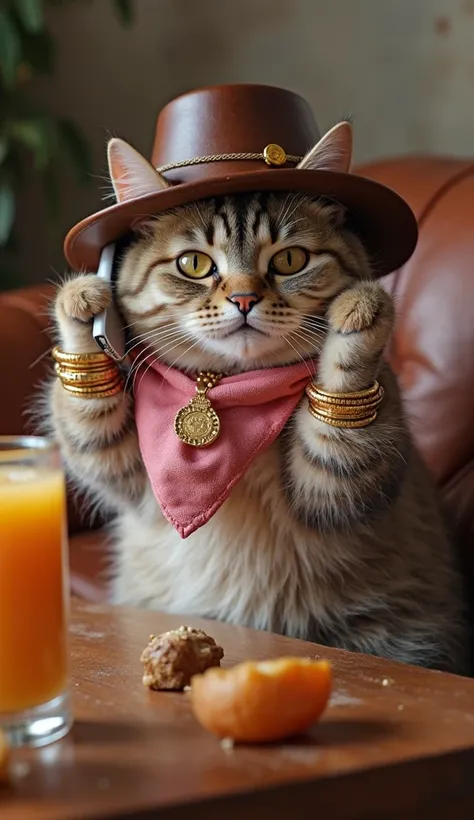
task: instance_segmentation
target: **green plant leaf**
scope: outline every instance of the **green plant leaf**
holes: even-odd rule
[[[16,0],[16,4],[17,12],[26,30],[32,33],[37,33],[43,28],[43,15],[42,0]]]
[[[11,121],[7,126],[10,137],[23,145],[34,154],[35,166],[37,170],[41,170],[45,168],[54,152],[54,135],[52,125],[44,118],[38,118],[34,119],[26,119]]]
[[[8,140],[6,136],[1,135],[0,138],[0,165],[2,164],[4,160],[8,153],[9,145],[9,144]]]
[[[0,262],[0,290],[4,291],[9,289],[13,289],[18,287],[18,277],[16,272],[14,269],[6,267],[3,263]]]
[[[134,12],[132,0],[113,0],[113,4],[119,17],[124,25],[131,25],[133,21],[134,16]]]
[[[14,220],[15,210],[15,199],[13,190],[11,186],[4,182],[5,183],[0,184],[0,246],[4,246],[6,243],[10,235]]]
[[[13,18],[5,8],[0,8],[0,66],[2,73],[4,82],[7,87],[12,87],[16,80],[18,67],[21,60],[21,43],[17,27]]]
[[[60,206],[60,195],[59,176],[54,164],[50,164],[45,169],[43,173],[43,185],[44,193],[49,214],[52,219],[56,218],[59,212]]]
[[[61,118],[57,122],[59,138],[60,142],[66,151],[74,167],[78,179],[81,184],[85,184],[90,182],[91,162],[90,152],[88,144],[81,132],[74,122],[65,118]]]
[[[45,74],[52,72],[54,66],[55,50],[55,43],[51,35],[48,31],[44,30],[34,34],[25,33],[23,39],[23,59],[33,72]]]

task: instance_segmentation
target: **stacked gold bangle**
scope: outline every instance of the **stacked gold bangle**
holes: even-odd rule
[[[375,380],[372,386],[361,391],[342,393],[330,392],[322,389],[316,384],[312,382],[305,388],[309,401],[309,411],[315,418],[332,426],[343,428],[362,428],[371,424],[377,417],[377,412],[384,395],[384,388]]]
[[[65,353],[55,346],[52,353],[55,364],[55,371],[64,389],[74,396],[89,399],[98,399],[112,396],[120,392],[123,387],[123,379],[120,369],[105,353]]]

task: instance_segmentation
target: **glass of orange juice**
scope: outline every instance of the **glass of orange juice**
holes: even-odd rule
[[[0,437],[0,725],[12,746],[40,746],[64,736],[72,726],[68,679],[68,611],[69,589],[66,528],[66,499],[65,482],[58,451],[55,445],[41,437]]]

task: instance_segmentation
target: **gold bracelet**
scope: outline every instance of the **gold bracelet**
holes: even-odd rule
[[[121,373],[117,371],[114,377],[106,380],[102,380],[100,383],[92,384],[69,383],[66,379],[64,382],[61,378],[62,386],[69,390],[71,392],[83,393],[84,394],[99,392],[114,387],[118,384],[121,385],[123,382],[123,378]]]
[[[309,404],[309,412],[318,420],[331,426],[341,428],[363,428],[368,426],[375,421],[377,417],[377,413],[373,413],[372,415],[362,419],[357,420],[353,419],[340,419],[324,417]]]
[[[310,406],[318,413],[328,418],[342,419],[355,419],[364,418],[372,415],[378,409],[372,405],[365,407],[360,407],[356,409],[349,409],[347,408],[339,409],[339,407],[335,413],[334,409],[323,405],[312,402],[310,402]]]
[[[309,411],[317,419],[332,426],[342,428],[360,428],[370,425],[377,417],[377,412],[384,395],[384,390],[377,380],[373,385],[363,390],[340,393],[324,390],[313,382],[308,384],[306,388],[309,404]]]
[[[382,398],[379,398],[363,404],[353,405],[332,405],[320,400],[312,399],[309,402],[315,407],[319,407],[323,408],[328,412],[336,416],[340,415],[342,416],[361,413],[361,411],[372,412],[376,410],[380,404]]]
[[[56,363],[55,368],[56,373],[63,383],[77,384],[86,386],[101,383],[105,381],[109,381],[115,378],[118,371],[116,367],[109,367],[101,369],[96,369],[89,372],[81,370],[66,370]]]
[[[55,361],[62,365],[83,366],[87,367],[97,365],[110,365],[111,361],[112,361],[108,355],[102,352],[92,353],[66,353],[56,346],[52,352],[52,356]]]
[[[340,399],[327,398],[317,393],[317,391],[312,390],[307,392],[308,398],[312,401],[320,402],[329,407],[340,408],[356,408],[361,406],[365,406],[369,404],[376,404],[380,402],[380,398],[383,393],[382,387],[379,392],[373,396],[358,400],[354,399],[347,399],[342,398],[343,394],[342,393]]]
[[[65,353],[55,346],[52,353],[55,364],[55,371],[64,389],[72,395],[83,398],[103,398],[115,395],[122,390],[124,382],[121,371],[108,355],[103,353]]]
[[[63,385],[64,389],[71,395],[78,398],[87,399],[100,399],[114,396],[121,392],[123,388],[123,383],[120,381],[116,386],[98,391],[92,391],[75,390]]]
[[[330,403],[359,403],[373,399],[383,392],[383,388],[376,379],[373,385],[369,388],[360,391],[344,392],[333,392],[327,391],[321,388],[315,382],[310,382],[306,388],[306,392],[309,397],[314,397]]]

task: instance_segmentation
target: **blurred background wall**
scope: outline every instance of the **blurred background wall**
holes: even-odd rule
[[[16,223],[15,267],[22,282],[41,281],[66,271],[62,251],[62,236],[77,220],[100,207],[105,166],[105,145],[108,134],[121,135],[144,153],[149,154],[157,112],[173,96],[197,85],[239,81],[269,83],[288,87],[306,96],[314,107],[321,131],[328,128],[342,115],[350,113],[355,117],[356,162],[388,155],[422,153],[474,154],[474,0],[243,0],[133,0],[134,22],[129,28],[121,25],[107,0],[80,0],[46,7],[47,22],[59,48],[54,76],[37,79],[31,91],[38,103],[76,120],[91,145],[93,174],[90,185],[81,189],[67,170],[62,177],[60,219],[53,230],[49,224],[39,184],[33,180],[21,187]]]

